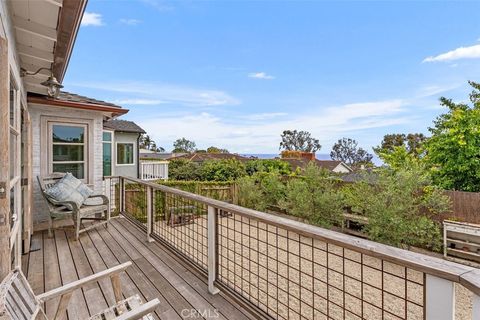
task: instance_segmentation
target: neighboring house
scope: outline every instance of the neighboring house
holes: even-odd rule
[[[298,168],[305,169],[310,162],[314,162],[317,166],[328,170],[332,172],[339,173],[349,173],[353,171],[349,166],[344,163],[340,161],[332,160],[320,160],[316,159],[312,160],[307,159],[289,158],[283,158],[280,160],[287,162],[291,165],[292,170],[296,170]]]
[[[247,157],[241,156],[237,154],[225,153],[194,153],[190,154],[186,154],[181,156],[175,156],[168,159],[166,160],[183,159],[184,159],[199,163],[209,160],[217,160],[234,159],[240,161],[245,161],[252,160],[252,159]]]
[[[293,171],[298,168],[305,169],[310,162],[315,163],[318,167],[323,168],[335,173],[349,173],[354,171],[347,165],[341,161],[333,160],[318,160],[314,152],[285,151],[281,152],[281,160],[289,163]]]
[[[109,176],[118,175],[137,178],[139,174],[140,159],[139,154],[139,138],[145,131],[135,123],[131,121],[113,119],[113,120],[104,121],[103,126],[104,130],[103,135],[103,176]]]
[[[171,158],[175,158],[175,157],[187,155],[187,153],[175,153],[161,152],[157,152],[150,150],[144,149],[140,149],[140,159],[143,160],[171,160]]]

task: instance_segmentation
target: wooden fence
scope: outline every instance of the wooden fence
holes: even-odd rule
[[[448,219],[452,219],[456,221],[471,223],[480,224],[480,193],[473,192],[455,191],[445,191],[445,194],[451,198],[452,204],[452,212],[448,214],[441,215],[441,220]]]

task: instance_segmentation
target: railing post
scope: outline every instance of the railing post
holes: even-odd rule
[[[124,212],[125,210],[125,182],[123,177],[119,177],[119,210],[120,212]]]
[[[455,293],[454,282],[426,274],[426,320],[451,320],[455,319]]]
[[[146,208],[147,212],[147,242],[154,242],[154,240],[151,236],[152,231],[153,219],[153,215],[152,196],[152,188],[149,186],[147,186],[146,189],[147,204]]]
[[[480,296],[476,294],[474,294],[473,297],[473,302],[472,315],[472,319],[480,319]]]
[[[219,289],[215,287],[214,283],[216,279],[217,271],[217,255],[216,240],[217,231],[216,233],[217,225],[217,208],[210,206],[208,206],[207,227],[208,256],[208,289],[211,294],[217,294],[219,291]]]

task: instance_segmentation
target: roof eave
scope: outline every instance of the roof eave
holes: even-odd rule
[[[80,109],[84,110],[99,111],[109,113],[113,116],[117,116],[125,114],[130,111],[127,109],[117,107],[101,105],[97,104],[86,103],[67,101],[55,99],[50,98],[45,96],[41,97],[28,95],[27,99],[28,103],[32,103],[50,106],[59,107],[63,107]]]
[[[58,36],[54,56],[54,61],[52,71],[59,82],[63,82],[64,77],[67,69],[82,19],[88,0],[63,0],[63,3],[58,24],[57,32]]]

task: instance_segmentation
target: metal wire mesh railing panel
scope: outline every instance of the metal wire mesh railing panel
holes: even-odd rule
[[[146,228],[147,218],[147,187],[144,185],[126,180],[124,180],[124,188],[123,192],[124,202],[124,210],[123,214],[137,222],[140,226]]]
[[[424,296],[425,274],[402,266],[316,239],[305,237],[297,233],[235,214],[218,213],[218,275],[217,280],[274,318],[283,319],[424,319]]]
[[[153,235],[158,237],[188,260],[193,263],[202,270],[207,271],[208,260],[207,229],[207,205],[172,194],[163,192],[159,190],[153,190],[154,216],[152,230]]]
[[[147,240],[153,238],[160,240],[178,255],[191,263],[192,267],[208,274],[208,291],[215,294],[218,288],[225,290],[275,319],[371,319],[416,320],[424,319],[442,305],[443,314],[449,314],[457,306],[453,302],[453,283],[461,281],[475,294],[477,270],[426,256],[351,237],[335,232],[276,217],[168,187],[122,177],[119,182],[120,188],[118,197],[125,215],[140,223],[147,233]]]
[[[120,179],[119,177],[106,177],[104,178],[103,189],[103,194],[109,199],[109,203],[112,217],[113,216],[115,216],[119,214],[120,210]]]

